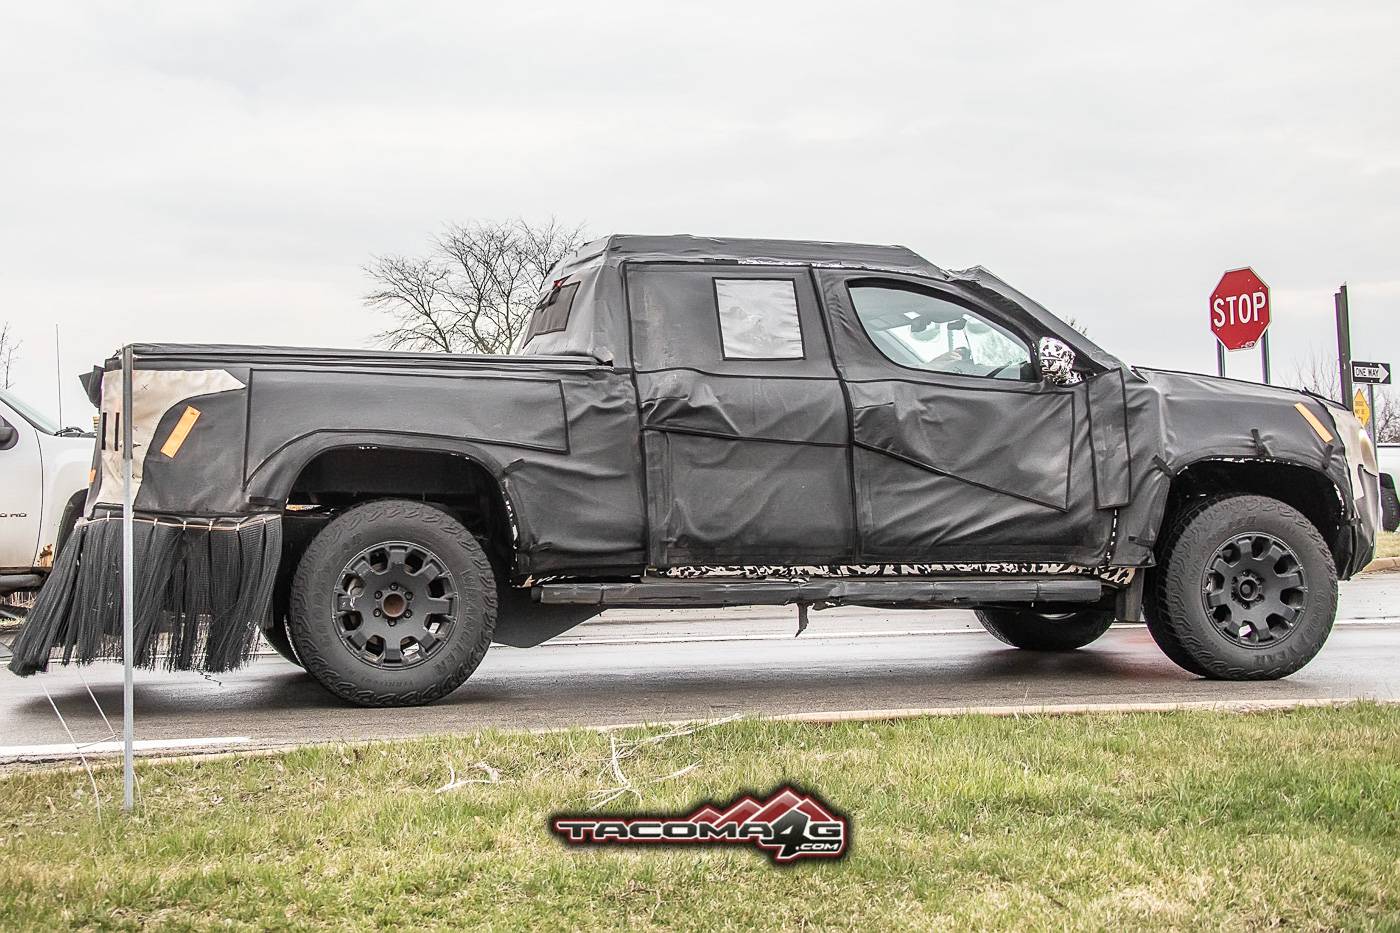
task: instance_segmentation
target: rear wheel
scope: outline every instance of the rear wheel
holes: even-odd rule
[[[1169,658],[1188,671],[1207,678],[1237,680],[1276,679],[1297,671],[1316,655],[1330,633],[1337,607],[1337,575],[1330,551],[1315,526],[1297,510],[1278,500],[1260,496],[1231,496],[1202,501],[1178,518],[1163,543],[1160,566],[1154,569],[1151,590],[1152,610],[1145,614],[1150,633]]]
[[[303,666],[296,654],[286,622],[285,616],[280,613],[272,621],[271,628],[262,631],[262,637],[275,652],[285,660],[299,667]],[[274,612],[279,612],[275,607]]]
[[[327,688],[348,701],[367,706],[425,705],[453,691],[475,670],[489,646],[496,619],[496,585],[488,559],[478,543],[460,523],[437,508],[420,503],[390,500],[359,505],[330,522],[307,547],[292,581],[289,630],[298,660]]]
[[[985,629],[1002,642],[1021,649],[1046,652],[1060,652],[1074,650],[1088,645],[1104,634],[1114,621],[1112,612],[1107,610],[1087,609],[1063,613],[1045,613],[1028,610],[998,609],[978,609],[975,613]]]

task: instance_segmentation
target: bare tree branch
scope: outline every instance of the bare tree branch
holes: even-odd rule
[[[13,386],[13,370],[14,364],[18,358],[17,353],[21,343],[14,335],[8,322],[2,322],[0,326],[0,388],[8,390]]]
[[[431,261],[392,256],[374,257],[364,271],[380,286],[364,297],[364,301],[369,307],[385,312],[395,324],[376,336],[391,349],[431,350],[450,352],[462,349],[454,344],[452,329],[455,315],[444,293],[447,283],[447,270]]]
[[[1331,399],[1340,399],[1340,385],[1336,360],[1330,359],[1313,351],[1302,361],[1295,361],[1291,385]]]
[[[534,306],[552,268],[585,240],[582,227],[567,228],[552,220],[539,227],[518,219],[505,223],[474,223],[450,226],[432,242],[424,258],[377,257],[364,269],[376,286],[364,299],[366,305],[387,315],[392,324],[376,336],[386,347],[451,352],[507,353],[521,344]]]
[[[1340,400],[1341,392],[1337,361],[1315,352],[1300,362],[1295,361],[1291,384],[1295,387],[1316,393],[1329,399]],[[1378,443],[1400,443],[1400,407],[1390,389],[1377,386],[1371,426],[1372,435]],[[1351,408],[1352,400],[1344,400],[1347,406]]]

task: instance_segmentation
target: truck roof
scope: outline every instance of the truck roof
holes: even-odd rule
[[[912,271],[946,278],[946,273],[907,247],[896,245],[878,245],[827,241],[754,238],[703,237],[691,235],[660,235],[614,234],[583,245],[568,264],[581,264],[605,255],[626,259],[693,261],[713,260],[850,267]]]
[[[627,262],[720,262],[761,265],[810,266],[915,275],[945,283],[968,296],[1033,317],[1045,331],[1080,347],[1084,355],[1109,368],[1118,362],[1038,304],[981,266],[958,271],[943,270],[905,246],[801,240],[660,235],[613,234],[585,244],[555,267],[553,275],[558,281],[578,274],[579,287],[565,330],[536,334],[525,344],[526,352],[585,356],[611,365],[628,359],[629,322],[618,270]],[[598,275],[603,268],[613,269],[613,275]]]

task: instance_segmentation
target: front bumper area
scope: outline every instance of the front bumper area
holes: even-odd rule
[[[1349,544],[1349,553],[1339,570],[1340,578],[1347,579],[1359,572],[1373,560],[1380,521],[1380,485],[1378,476],[1361,469],[1353,481],[1359,494],[1355,501],[1355,516],[1342,528],[1343,544]]]

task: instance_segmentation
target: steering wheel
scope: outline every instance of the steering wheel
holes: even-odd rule
[[[956,347],[931,359],[928,365],[935,367],[940,371],[962,375],[978,375],[976,363],[972,360],[970,348],[965,347]]]

